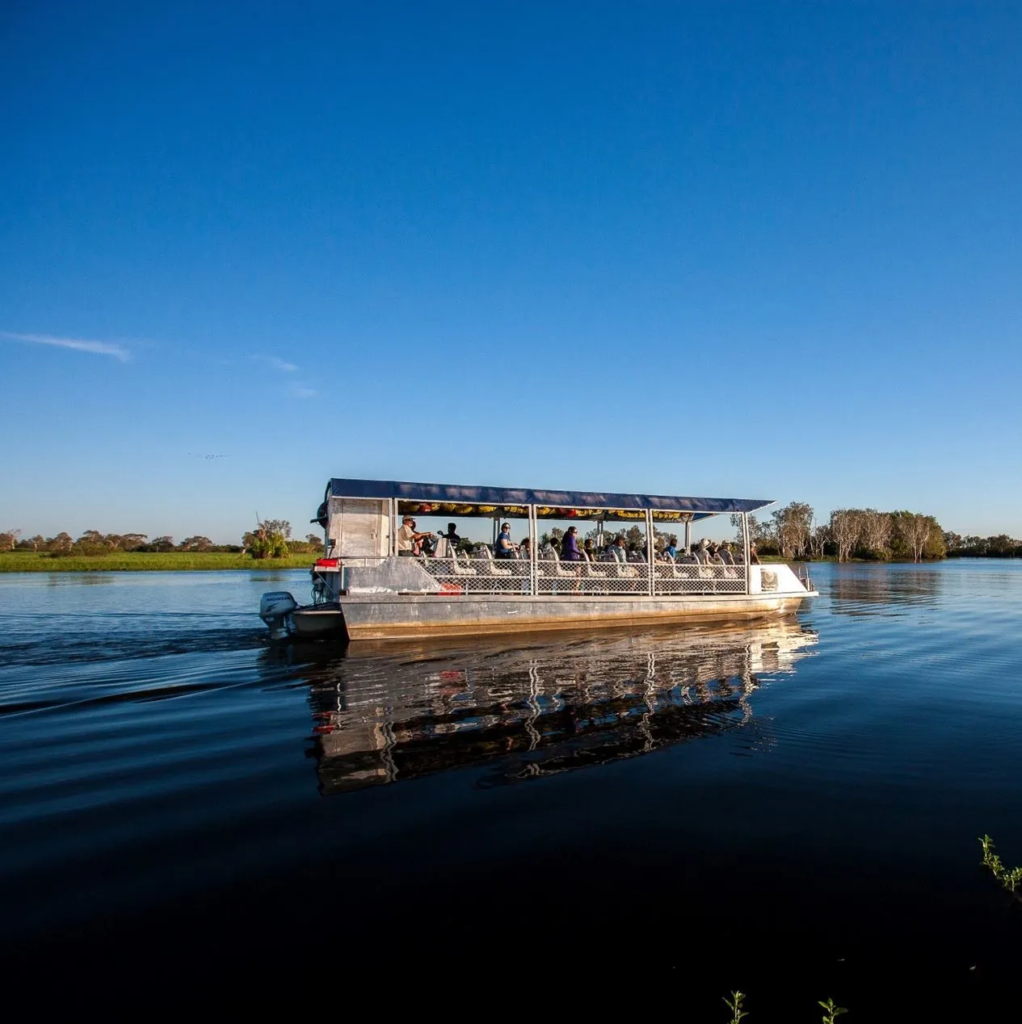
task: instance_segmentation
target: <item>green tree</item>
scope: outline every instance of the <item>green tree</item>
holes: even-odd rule
[[[52,553],[57,554],[69,554],[74,542],[68,533],[62,532],[56,536],[47,540],[46,545],[46,549]]]
[[[268,519],[258,522],[256,530],[248,532],[243,537],[243,547],[254,559],[277,558],[287,557],[289,553],[288,540],[291,534],[291,527],[288,521]]]
[[[204,536],[194,536],[185,539],[178,545],[178,549],[184,551],[210,551],[213,547],[212,541],[208,538]]]
[[[944,559],[947,555],[947,546],[944,539],[944,532],[935,517],[927,516],[930,523],[930,532],[923,550],[923,557],[930,559]]]
[[[806,503],[792,502],[788,505],[772,513],[774,532],[782,556],[786,558],[793,557],[798,558],[805,557],[809,552],[814,513],[813,508]]]
[[[885,561],[889,559],[891,552],[889,546],[893,529],[891,514],[873,509],[866,509],[861,512],[861,528],[860,541],[864,554],[868,557],[876,560]]]
[[[104,540],[104,535],[98,531],[90,529],[85,531],[74,543],[71,549],[74,554],[87,556],[101,554],[108,550]]]
[[[831,511],[830,524],[831,538],[837,549],[837,557],[839,562],[847,562],[853,551],[859,543],[862,531],[862,515],[859,509],[839,509]]]

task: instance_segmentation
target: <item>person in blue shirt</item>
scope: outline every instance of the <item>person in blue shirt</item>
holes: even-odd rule
[[[673,562],[677,557],[676,540],[672,535],[669,539],[668,544],[663,553],[668,556]]]
[[[518,547],[511,541],[510,534],[510,524],[505,522],[501,527],[501,531],[494,546],[494,557],[500,559],[514,559]]]

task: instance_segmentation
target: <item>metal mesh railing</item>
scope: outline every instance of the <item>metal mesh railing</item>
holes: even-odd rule
[[[741,594],[746,592],[746,570],[744,565],[714,565],[660,562],[650,565],[644,562],[592,561],[571,562],[558,560],[547,550],[534,564],[527,560],[494,558],[490,552],[481,549],[476,555],[457,554],[440,557],[416,556],[415,561],[439,586],[440,590],[454,594],[492,594],[534,596],[650,596],[661,597],[722,594]],[[387,556],[349,556],[342,559],[344,570],[372,569],[389,560]],[[361,580],[354,586],[375,589],[377,582]],[[346,571],[344,586],[350,585]]]
[[[458,554],[442,558],[426,557],[420,558],[420,564],[445,590],[464,593],[500,593],[529,595],[532,591],[531,562],[517,559],[498,559],[486,554],[474,557]]]
[[[648,574],[649,567],[646,563],[592,562],[563,562],[552,558],[542,559],[537,562],[537,592],[541,594],[618,595],[625,594],[643,595],[649,593]]]
[[[484,553],[473,557],[458,555],[454,557],[422,559],[421,564],[444,589],[464,593],[490,593],[554,595],[636,595],[650,595],[650,573],[653,569],[653,596],[729,593],[746,593],[745,566],[681,564],[599,561],[566,562],[550,557],[538,559],[535,568],[535,592],[531,562],[522,560],[496,559]]]
[[[655,571],[655,591],[657,595],[688,594],[746,593],[745,565],[709,565],[685,563],[656,563],[654,567]]]

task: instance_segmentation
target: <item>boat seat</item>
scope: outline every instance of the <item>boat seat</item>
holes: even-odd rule
[[[594,568],[594,564],[585,551],[582,554],[584,562],[586,576],[590,578],[606,578],[607,571]]]
[[[558,555],[555,549],[551,548],[554,572],[553,574],[560,577],[569,577],[574,578],[577,574],[575,570],[570,568],[565,568]]]
[[[452,551],[451,556],[452,571],[454,575],[467,576],[473,576],[477,575],[477,570],[468,565],[461,565],[456,551]]]
[[[497,576],[512,576],[513,570],[509,567],[501,567],[488,546],[484,546],[483,549],[484,554],[483,561],[485,565],[485,569],[489,574]]]
[[[615,575],[619,578],[637,578],[640,574],[636,567],[625,562],[621,562],[615,559],[613,566],[615,570]]]

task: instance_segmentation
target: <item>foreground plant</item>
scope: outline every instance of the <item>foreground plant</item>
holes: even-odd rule
[[[983,865],[989,869],[992,874],[1015,899],[1022,900],[1022,867],[1005,868],[999,856],[994,851],[994,843],[989,835],[985,835],[979,838],[983,852]]]
[[[835,1021],[838,1016],[847,1012],[847,1009],[837,1006],[832,998],[829,998],[825,1001],[820,1001],[819,1005],[826,1011],[822,1020],[822,1024],[835,1024]]]
[[[729,1024],[740,1024],[741,1020],[750,1014],[742,1009],[746,995],[736,990],[723,1000],[732,1014]],[[831,997],[824,1001],[820,1001],[819,1005],[824,1009],[825,1013],[822,1019],[822,1024],[835,1024],[836,1017],[849,1011],[845,1008],[837,1006]]]
[[[724,1002],[732,1012],[732,1017],[729,1024],[739,1024],[744,1017],[748,1016],[747,1012],[742,1010],[742,1006],[745,998],[745,994],[735,989],[731,994],[730,998],[725,997]]]

